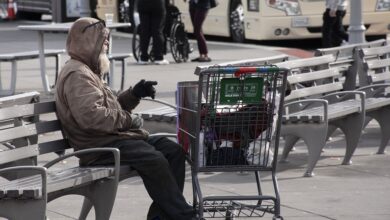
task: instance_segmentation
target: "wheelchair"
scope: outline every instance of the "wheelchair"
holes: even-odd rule
[[[164,30],[164,54],[166,54],[168,46],[173,58],[176,63],[187,62],[189,55],[192,51],[185,28],[184,24],[181,19],[181,14],[177,7],[171,4],[168,4],[167,9],[167,13],[165,25]],[[137,62],[140,58],[141,53],[140,48],[140,34],[139,36],[141,26],[140,25],[138,12],[134,12],[134,24],[132,44],[133,55]],[[154,60],[153,52],[152,47],[152,40],[150,41],[148,52],[149,50],[149,54],[150,60]]]

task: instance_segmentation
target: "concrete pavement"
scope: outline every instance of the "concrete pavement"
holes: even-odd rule
[[[314,171],[317,176],[310,178],[301,177],[305,169],[307,158],[307,148],[303,142],[298,143],[295,151],[291,152],[289,158],[289,163],[278,164],[278,176],[281,199],[281,211],[284,218],[288,220],[324,220],[328,219],[347,220],[365,219],[374,220],[390,220],[390,155],[375,155],[380,139],[380,131],[377,122],[371,122],[366,129],[352,158],[353,165],[340,165],[345,151],[345,141],[341,133],[337,132],[327,144]],[[125,83],[125,87],[135,84],[140,79],[151,79],[159,81],[157,98],[174,104],[174,92],[178,81],[196,80],[193,70],[200,63],[174,63],[169,53],[166,57],[172,64],[164,66],[151,65],[145,66],[136,65],[133,59],[127,60],[127,69]],[[111,219],[116,220],[137,220],[146,219],[147,208],[151,201],[139,177],[134,177],[120,183],[119,189]],[[216,173],[204,174],[200,176],[203,192],[207,195],[241,195],[256,194],[254,175],[246,173],[237,173]],[[240,59],[247,59],[270,56],[285,53],[291,54],[298,51],[291,49],[239,44],[229,44],[214,42],[208,42],[212,64],[232,61]],[[32,33],[18,31],[12,23],[0,23],[0,44],[1,52],[8,52],[22,50],[33,50],[37,48],[36,36]],[[17,92],[35,90],[42,92],[42,85],[39,73],[39,64],[37,60],[19,62],[18,69]],[[53,220],[77,219],[81,204],[81,196],[69,196],[58,199],[48,204],[48,217]],[[115,34],[113,52],[125,52],[131,50],[130,36],[126,34]],[[64,48],[65,34],[53,33],[46,36],[47,48]],[[192,202],[191,174],[187,166],[185,193],[187,200]],[[264,192],[273,192],[269,173],[262,174]],[[9,80],[10,65],[1,64],[1,74],[3,85]],[[47,63],[50,80],[53,80],[54,63],[48,60]],[[136,109],[140,111],[156,105],[144,102]],[[71,166],[77,163],[77,159],[70,159],[58,166]],[[114,86],[119,88],[119,66],[117,66],[115,75]],[[39,160],[42,164],[55,157],[54,155],[41,156]],[[272,215],[266,215],[263,219],[272,219]],[[94,219],[94,214],[90,213],[89,219]],[[14,44],[9,44],[8,39],[12,39]],[[190,57],[197,56],[195,47],[195,52]],[[47,99],[52,95],[45,95]],[[280,146],[283,147],[283,140]]]

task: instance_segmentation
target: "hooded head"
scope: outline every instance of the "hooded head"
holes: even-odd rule
[[[96,74],[100,75],[105,72],[108,68],[106,53],[108,48],[108,44],[109,30],[105,26],[104,22],[93,18],[80,18],[74,22],[69,32],[66,45],[68,53],[71,58],[79,61],[85,64]]]

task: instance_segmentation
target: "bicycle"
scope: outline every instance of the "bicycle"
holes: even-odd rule
[[[169,48],[172,55],[176,63],[186,62],[187,61],[192,50],[190,46],[187,34],[185,30],[184,24],[181,18],[181,14],[177,7],[171,4],[169,4],[167,8],[166,24],[164,30],[164,40],[165,38],[164,47],[164,55],[167,51],[167,44],[169,44]],[[133,55],[137,62],[140,58],[141,53],[140,48],[140,35],[139,37],[140,29],[139,15],[136,10],[133,15],[134,24],[132,45]],[[149,45],[149,56],[152,61],[154,60],[152,45],[152,40]]]

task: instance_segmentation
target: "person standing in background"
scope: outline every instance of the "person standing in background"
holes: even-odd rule
[[[323,15],[322,38],[322,47],[325,48],[339,46],[341,45],[343,41],[348,41],[348,35],[345,30],[342,23],[344,17],[346,13],[346,9],[348,5],[347,0],[326,0],[326,9]]]
[[[163,58],[164,52],[164,34],[163,32],[165,24],[166,14],[166,4],[165,0],[138,0],[138,10],[140,17],[140,42],[141,56],[138,64],[149,64],[150,58],[148,52],[149,43],[151,38],[153,38],[153,49],[154,63],[160,65],[169,64],[169,61]]]
[[[208,12],[209,9],[217,6],[217,4],[215,0],[190,0],[189,3],[189,9],[191,20],[193,27],[193,31],[196,38],[199,52],[199,57],[196,58],[191,60],[193,62],[211,62],[211,58],[209,57],[208,56],[208,50],[205,37],[204,36],[202,29],[203,22],[204,22],[207,16]]]

